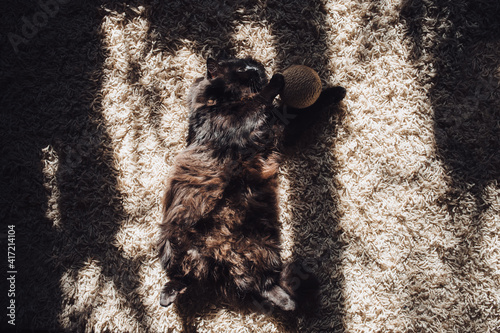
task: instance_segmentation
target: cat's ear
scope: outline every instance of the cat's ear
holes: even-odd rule
[[[217,55],[216,59],[220,61],[224,61],[229,60],[233,58],[230,53],[227,50],[223,50]]]
[[[211,79],[217,76],[219,70],[219,66],[217,61],[211,58],[207,58],[207,73],[206,75],[208,79]]]

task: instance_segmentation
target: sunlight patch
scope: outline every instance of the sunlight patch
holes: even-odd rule
[[[49,145],[42,149],[42,157],[41,164],[42,162],[43,185],[47,193],[47,207],[45,215],[52,223],[52,226],[57,229],[61,228],[61,214],[59,208],[60,191],[57,180],[57,174],[59,167],[59,156],[53,146]]]
[[[69,269],[62,276],[60,282],[61,291],[63,298],[61,313],[59,321],[63,328],[72,331],[85,326],[85,332],[100,332],[108,330],[129,331],[137,331],[141,328],[133,316],[133,311],[129,306],[129,301],[123,296],[119,292],[111,279],[103,275],[100,263],[96,260],[88,258],[79,270]]]

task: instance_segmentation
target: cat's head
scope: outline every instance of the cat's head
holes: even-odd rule
[[[207,60],[207,67],[206,78],[211,82],[213,86],[224,87],[224,93],[230,95],[234,93],[236,98],[237,94],[241,98],[260,91],[267,84],[267,79],[263,65],[256,61],[250,58],[242,59],[216,60],[209,58]]]

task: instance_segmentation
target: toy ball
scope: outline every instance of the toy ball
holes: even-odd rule
[[[281,96],[283,103],[291,107],[300,109],[308,107],[315,103],[321,93],[322,87],[321,79],[315,70],[305,65],[293,65],[286,69],[283,73],[285,84]]]

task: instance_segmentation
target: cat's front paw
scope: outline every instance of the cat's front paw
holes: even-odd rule
[[[273,87],[274,89],[278,89],[280,93],[283,88],[285,83],[284,75],[278,73],[276,74],[274,74],[269,83],[269,85]]]
[[[284,85],[285,84],[283,75],[279,74],[274,74],[273,76],[265,88],[261,91],[260,95],[266,100],[268,101],[272,101],[276,96],[282,92]]]

